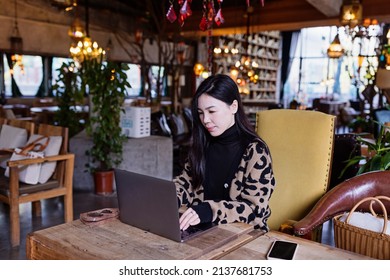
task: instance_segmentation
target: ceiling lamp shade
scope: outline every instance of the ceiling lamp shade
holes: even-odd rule
[[[337,34],[334,39],[330,45],[327,50],[328,57],[330,58],[334,58],[336,59],[341,57],[344,53],[344,49],[341,44],[339,39],[339,35]]]
[[[351,27],[354,27],[362,23],[363,15],[363,7],[359,0],[344,0],[342,7],[341,5],[340,18],[340,23],[343,25],[347,25]]]
[[[79,40],[85,37],[86,35],[86,33],[83,27],[79,18],[77,17],[76,16],[73,22],[68,31],[68,34],[71,39],[75,40]]]

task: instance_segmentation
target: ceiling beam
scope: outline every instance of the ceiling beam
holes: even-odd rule
[[[340,12],[340,8],[342,4],[343,0],[305,0],[318,10],[326,16],[329,17],[333,17],[338,16]]]

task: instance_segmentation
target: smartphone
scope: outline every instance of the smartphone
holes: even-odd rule
[[[273,259],[290,260],[294,259],[294,258],[298,245],[299,244],[291,242],[285,241],[277,240],[273,242],[271,247],[267,255],[267,259]]]

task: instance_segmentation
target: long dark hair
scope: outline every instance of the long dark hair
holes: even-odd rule
[[[200,84],[192,100],[193,129],[192,134],[192,147],[189,153],[189,161],[191,169],[192,183],[195,189],[202,185],[205,175],[205,152],[210,142],[211,136],[204,127],[199,117],[198,108],[198,99],[202,94],[206,94],[223,102],[230,106],[236,99],[238,103],[238,109],[235,115],[235,124],[239,132],[243,137],[254,138],[258,138],[258,136],[245,113],[238,88],[235,82],[228,75],[218,74],[209,77]]]

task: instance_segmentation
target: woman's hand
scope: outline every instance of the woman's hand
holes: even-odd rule
[[[192,208],[188,208],[182,215],[179,220],[181,230],[185,230],[191,225],[196,225],[200,223],[200,219],[197,213]]]

